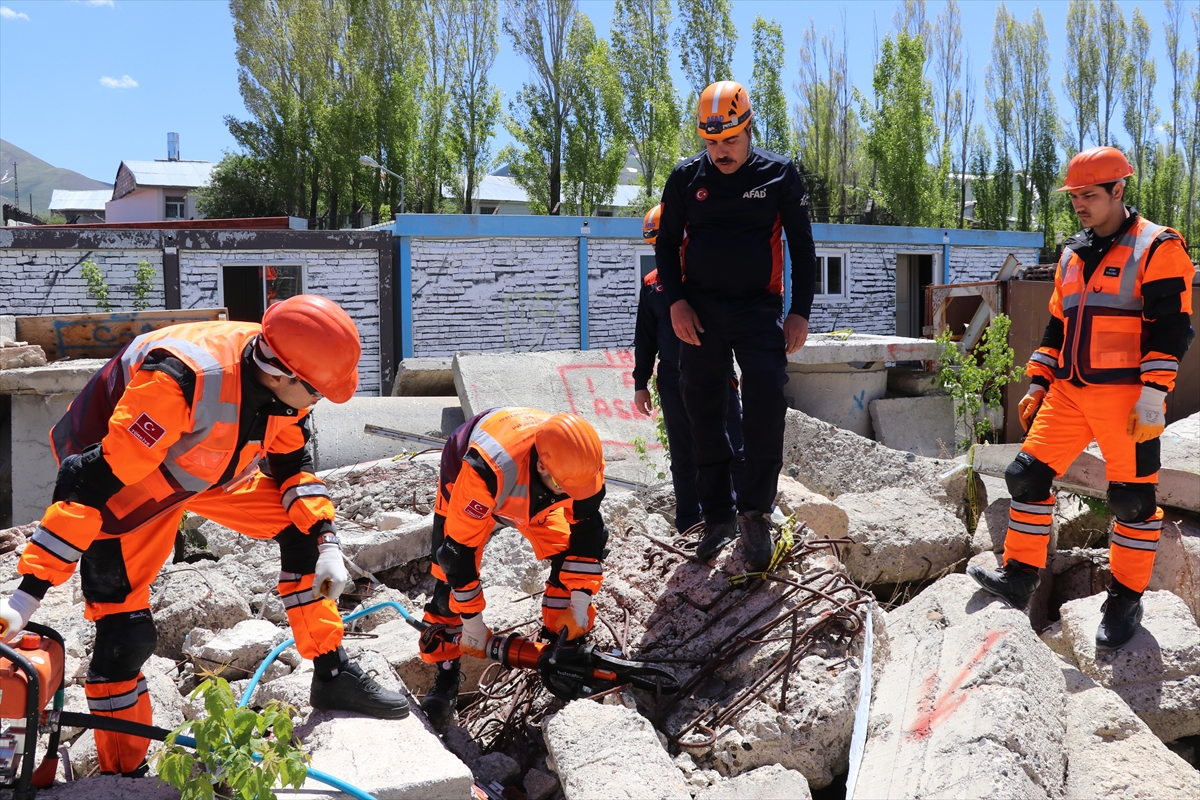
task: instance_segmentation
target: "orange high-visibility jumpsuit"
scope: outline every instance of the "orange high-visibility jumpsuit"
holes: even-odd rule
[[[1111,574],[1126,587],[1141,593],[1150,580],[1164,512],[1153,501],[1159,463],[1159,439],[1136,444],[1126,432],[1126,421],[1145,384],[1166,391],[1173,390],[1180,357],[1186,349],[1194,270],[1179,233],[1146,220],[1133,212],[1089,277],[1085,275],[1085,261],[1066,243],[1055,277],[1055,288],[1049,306],[1052,317],[1041,347],[1031,355],[1027,370],[1034,382],[1049,388],[1018,456],[1007,473],[1013,497],[1003,559],[1045,568],[1055,500],[1049,481],[1062,474],[1094,438],[1105,458],[1110,506],[1117,517],[1110,543]]]
[[[148,589],[171,554],[182,515],[186,509],[252,537],[280,541],[283,564],[278,587],[301,654],[308,659],[339,659],[343,627],[335,603],[311,596],[318,544],[312,532],[331,530],[335,512],[324,484],[313,475],[306,451],[308,411],[287,408],[258,383],[245,358],[261,326],[251,323],[215,322],[173,326],[139,336],[92,378],[51,433],[51,443],[62,466],[54,500],[19,559],[22,588],[40,598],[50,586],[62,584],[80,565],[86,617],[97,622],[97,644],[85,688],[91,712],[150,724],[151,711],[141,667],[155,647]],[[135,771],[144,760],[149,740],[96,730],[100,769],[109,773]],[[274,478],[258,470],[263,457],[273,466]]]
[[[543,621],[548,629],[568,606],[572,589],[596,595],[603,581],[602,561],[608,534],[598,510],[605,490],[584,501],[550,495],[538,480],[531,480],[536,470],[534,434],[539,423],[552,415],[529,408],[503,408],[482,412],[457,428],[443,450],[432,540],[432,572],[437,580],[434,595],[425,608],[424,621],[448,626],[448,633],[458,633],[462,614],[482,613],[486,604],[478,573],[483,549],[498,522],[516,528],[531,543],[538,560],[550,560],[552,567],[542,600]],[[423,643],[422,658],[428,663],[457,659],[462,655],[458,644],[437,639]]]

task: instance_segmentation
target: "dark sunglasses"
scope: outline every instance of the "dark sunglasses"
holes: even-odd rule
[[[314,387],[310,384],[297,376],[296,380],[297,379],[303,387],[310,395],[320,397],[322,396],[320,392]]]

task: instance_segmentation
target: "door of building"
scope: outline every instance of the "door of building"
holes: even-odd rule
[[[905,337],[918,338],[922,336],[923,327],[928,324],[924,300],[925,288],[933,282],[933,254],[911,254],[901,253],[896,255],[896,318],[895,335]]]

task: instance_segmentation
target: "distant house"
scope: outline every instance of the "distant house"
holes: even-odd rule
[[[194,190],[208,183],[215,165],[207,161],[187,161],[179,158],[179,142],[177,134],[171,133],[168,137],[168,158],[149,161],[122,160],[118,170],[111,198],[105,205],[106,221],[120,223],[194,219],[201,216],[195,210]]]
[[[65,218],[68,224],[80,224],[106,222],[106,202],[111,199],[112,191],[108,189],[77,191],[54,189],[48,208],[51,214],[58,214]]]
[[[525,215],[530,214],[528,195],[508,173],[508,168],[504,167],[495,174],[488,175],[481,179],[476,193],[475,204],[476,214]],[[610,204],[599,207],[595,216],[606,217],[618,215],[622,209],[633,204],[642,187],[633,185],[618,185],[613,198]]]

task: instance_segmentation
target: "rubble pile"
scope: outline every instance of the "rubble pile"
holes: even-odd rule
[[[1107,579],[1106,511],[1060,492],[1046,577],[1028,616],[981,591],[963,573],[968,562],[997,565],[1007,519],[1008,497],[988,501],[986,487],[959,462],[901,453],[791,410],[778,505],[792,534],[766,578],[747,573],[740,542],[729,545],[708,565],[693,558],[695,542],[672,527],[670,491],[610,491],[602,507],[610,535],[593,641],[672,672],[684,687],[677,696],[623,687],[591,699],[564,702],[547,693],[536,676],[465,658],[458,721],[438,737],[419,713],[418,698],[432,686],[433,670],[420,659],[418,633],[391,608],[351,623],[344,643],[348,653],[387,687],[411,693],[412,716],[391,722],[314,711],[307,706],[313,666],[288,647],[267,671],[249,703],[281,700],[299,709],[298,731],[317,768],[380,798],[469,798],[472,784],[511,787],[532,800],[593,798],[803,798],[836,795],[849,778],[856,797],[1200,797],[1200,521],[1169,509],[1141,631],[1122,651],[1096,652],[1094,636]],[[144,668],[157,726],[174,727],[205,713],[188,695],[205,670],[220,670],[239,697],[268,651],[291,636],[277,590],[279,548],[192,517],[192,551],[165,568],[151,590],[159,649]],[[346,556],[363,574],[343,598],[343,611],[393,600],[417,615],[432,590],[427,558],[439,454],[432,453],[327,472]],[[519,533],[501,527],[483,550],[481,574],[491,629],[534,636],[541,627],[541,592],[549,570]],[[66,729],[59,782],[46,798],[178,797],[156,782],[97,776],[93,733]],[[82,685],[94,636],[76,577],[49,592],[34,620],[58,629],[67,640],[67,710],[87,711]],[[15,589],[17,555],[34,526],[0,531],[0,593]],[[850,755],[866,670],[871,693],[858,772]],[[279,793],[288,800],[346,797],[312,780],[301,791]],[[887,603],[900,585],[911,587],[902,606]]]

